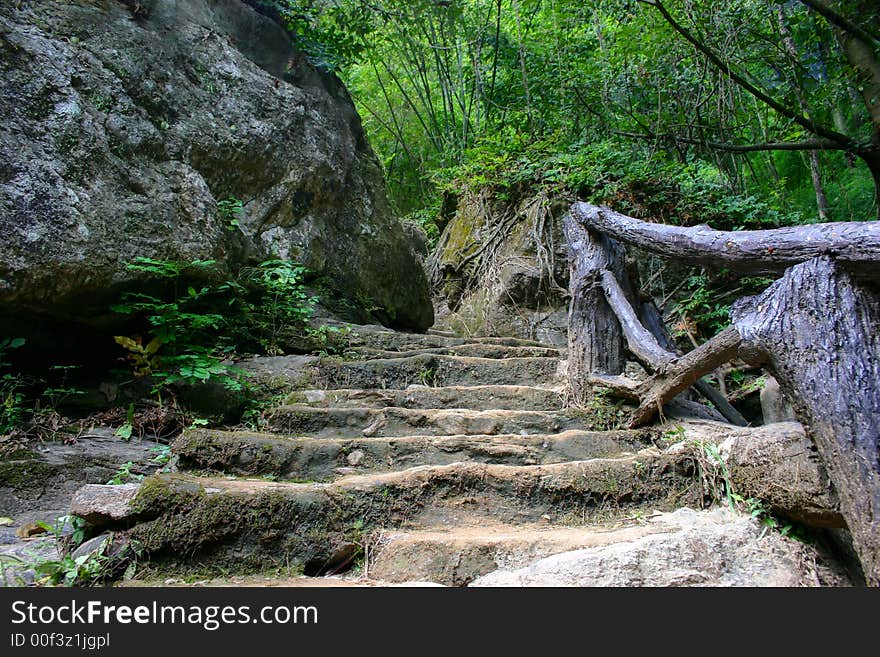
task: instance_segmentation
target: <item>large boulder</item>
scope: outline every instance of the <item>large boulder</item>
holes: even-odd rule
[[[238,0],[141,0],[136,3],[111,0],[0,2],[0,308],[0,316],[15,319],[42,313],[54,318],[97,321],[118,290],[137,283],[124,265],[139,256],[178,260],[217,259],[230,270],[273,256],[302,262],[345,298],[378,310],[379,319],[393,326],[424,330],[434,322],[427,283],[409,239],[387,203],[382,172],[348,93],[337,78],[314,67],[276,24]],[[244,212],[237,225],[217,204],[230,198],[243,200]]]

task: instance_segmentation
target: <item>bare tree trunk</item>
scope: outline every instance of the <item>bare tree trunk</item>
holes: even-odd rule
[[[761,295],[743,300],[735,305],[732,316],[745,350],[755,355],[766,354],[780,384],[794,403],[797,413],[817,447],[840,498],[841,511],[848,525],[867,580],[874,585],[880,585],[880,382],[880,295],[877,290],[857,282],[842,268],[826,256],[793,267]]]
[[[601,272],[606,269],[624,277],[624,267],[622,249],[614,240],[598,235],[592,235],[568,214],[564,217],[564,228],[569,252],[571,293],[568,322],[569,330],[569,378],[573,399],[580,404],[586,402],[591,396],[590,377],[595,374],[608,375],[618,375],[623,372],[625,364],[623,335],[620,325],[605,298],[602,286]]]

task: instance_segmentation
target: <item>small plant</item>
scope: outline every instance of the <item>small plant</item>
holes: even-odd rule
[[[233,231],[240,227],[240,220],[244,213],[243,201],[234,197],[230,197],[227,199],[218,201],[217,206],[219,215],[225,222],[228,231]]]
[[[437,370],[433,367],[426,367],[417,373],[417,378],[420,384],[425,386],[432,387],[436,385]]]
[[[685,427],[678,425],[673,429],[667,430],[662,435],[663,440],[669,443],[674,443],[683,441],[687,439]]]
[[[117,429],[114,435],[119,436],[122,440],[127,441],[131,439],[134,429],[134,404],[130,402],[128,409],[127,408],[126,422]]]
[[[120,466],[119,470],[106,483],[106,485],[121,485],[135,481],[139,481],[143,479],[143,475],[131,473],[131,469],[135,466],[132,461],[128,461]]]
[[[24,404],[24,395],[22,391],[24,380],[18,373],[3,371],[11,365],[7,360],[9,351],[20,348],[26,344],[26,340],[22,338],[5,338],[0,341],[0,434],[7,434],[13,431],[23,423],[27,414]]]
[[[602,431],[619,429],[623,427],[626,421],[626,413],[620,406],[619,402],[612,402],[610,392],[605,389],[597,389],[581,411],[593,429]]]
[[[178,383],[201,384],[215,379],[231,390],[240,391],[243,387],[241,372],[223,362],[231,348],[221,330],[226,321],[223,315],[215,311],[222,303],[219,298],[227,291],[215,286],[203,285],[198,289],[191,285],[181,292],[184,274],[191,273],[209,275],[216,266],[216,261],[203,260],[187,263],[139,258],[127,266],[130,270],[146,273],[170,281],[172,289],[169,300],[142,293],[125,293],[121,303],[111,307],[117,313],[144,317],[153,335],[145,345],[142,337],[115,336],[114,340],[126,350],[135,375],[140,377],[151,376],[155,379],[154,392],[161,397],[161,390]]]
[[[162,466],[159,471],[165,473],[171,471],[169,466],[172,458],[172,450],[170,445],[159,445],[157,446],[151,447],[149,451],[154,455],[149,462],[154,465]]]
[[[256,267],[243,269],[237,281],[239,293],[245,295],[245,310],[256,333],[260,335],[261,346],[269,353],[281,353],[280,344],[288,331],[298,331],[302,334],[311,334],[307,324],[313,315],[317,298],[308,293],[304,284],[307,269],[301,265],[280,259],[269,259]]]
[[[734,490],[729,471],[722,454],[716,444],[703,442],[700,446],[710,462],[716,466],[719,471],[725,499],[731,510],[739,509],[743,510],[762,524],[764,528],[759,538],[763,538],[767,530],[776,530],[783,536],[803,542],[810,542],[809,534],[802,527],[775,515],[763,499],[751,497],[745,498]]]
[[[37,521],[37,525],[53,536],[56,541],[60,544],[65,542],[70,546],[74,548],[78,546],[83,542],[85,534],[85,521],[81,518],[71,515],[66,515],[58,518],[51,524],[41,521]]]
[[[33,570],[39,578],[36,582],[38,586],[83,586],[96,585],[117,575],[127,563],[123,579],[132,579],[136,568],[136,560],[142,550],[138,543],[133,542],[114,548],[112,538],[108,537],[96,551],[74,558],[70,552],[59,559],[39,560],[30,561],[9,555],[0,556],[0,562],[6,567],[10,566]]]

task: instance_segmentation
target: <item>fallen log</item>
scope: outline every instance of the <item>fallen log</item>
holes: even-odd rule
[[[578,223],[607,237],[686,264],[703,265],[756,275],[761,274],[779,274],[791,266],[825,254],[846,266],[849,271],[860,277],[880,280],[880,222],[834,222],[756,231],[716,231],[707,226],[683,227],[647,222],[618,213],[608,208],[578,202],[571,207],[570,213]]]

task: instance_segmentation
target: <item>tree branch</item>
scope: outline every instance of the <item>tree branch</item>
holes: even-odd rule
[[[751,83],[738,73],[716,53],[679,23],[674,18],[659,0],[637,0],[637,2],[653,7],[659,12],[671,27],[690,43],[731,80],[782,115],[786,117],[812,133],[837,143],[845,150],[853,150],[859,147],[857,142],[848,136],[821,125],[809,118],[787,107]]]
[[[818,0],[799,0],[801,3],[814,10],[825,18],[830,23],[836,27],[862,40],[870,45],[872,42],[880,42],[880,36],[869,31],[854,23]]]

